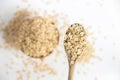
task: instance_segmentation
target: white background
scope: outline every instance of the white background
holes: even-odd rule
[[[55,0],[51,0],[49,4],[47,5],[46,6],[47,0],[28,0],[28,3],[24,2],[21,0],[0,0],[0,21],[3,21],[7,23],[11,17],[12,17],[14,12],[18,9],[15,7],[19,5],[20,8],[23,8],[36,9],[36,10],[40,8],[42,12],[43,11],[45,10],[51,14],[53,10],[54,11],[58,13],[61,13],[67,16],[69,20],[69,24],[76,23],[76,22],[80,23],[86,27],[91,26],[90,32],[91,32],[95,33],[93,34],[96,39],[96,43],[94,46],[95,50],[94,55],[95,55],[102,59],[103,60],[100,60],[96,58],[92,58],[88,64],[80,63],[79,62],[76,66],[74,80],[120,80],[120,32],[120,1],[118,0],[61,0],[57,1]],[[14,58],[14,60],[19,65],[12,65],[8,63],[10,63],[10,59],[13,58],[14,50],[8,50],[1,48],[0,51],[0,80],[16,80],[16,75],[15,70],[23,68],[22,67],[21,59]],[[63,53],[61,53],[57,60],[59,62],[55,63],[53,61],[54,57],[55,58],[54,54],[49,56],[47,60],[46,58],[46,63],[47,63],[54,68],[55,68],[58,73],[56,76],[47,75],[45,78],[41,78],[41,80],[67,80],[68,65],[63,65],[62,63],[67,61],[63,47],[59,49],[61,49]],[[7,67],[6,69],[5,64],[9,64],[13,67],[12,69],[8,71],[10,75],[6,75]],[[32,74],[30,80],[37,80],[36,75]],[[1,38],[0,42],[2,45],[3,41],[2,36]],[[25,58],[28,57],[21,53]],[[44,73],[41,73],[37,75],[40,75]],[[31,4],[30,8],[28,5]],[[2,32],[0,32],[1,34],[2,35]],[[26,80],[28,79],[23,79]]]

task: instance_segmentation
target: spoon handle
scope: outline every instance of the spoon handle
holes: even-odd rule
[[[71,64],[73,65],[69,65],[69,71],[68,80],[73,80],[74,72],[75,64]]]

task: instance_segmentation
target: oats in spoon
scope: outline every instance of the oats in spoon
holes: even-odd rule
[[[82,53],[83,49],[86,45],[86,39],[87,35],[85,30],[84,30],[83,26],[77,23],[76,23],[72,25],[71,25],[67,31],[65,37],[64,44],[66,52],[68,56],[68,58],[70,62],[70,64],[74,64],[74,63],[80,54]]]
[[[86,39],[87,35],[85,30],[84,30],[83,26],[77,23],[73,24],[68,28],[68,29],[65,35],[64,42],[65,51],[66,51],[68,57],[69,67],[69,73],[68,80],[73,80],[73,77],[74,69],[76,61],[80,55],[81,55],[83,50],[86,45]]]

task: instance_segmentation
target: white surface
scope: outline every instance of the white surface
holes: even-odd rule
[[[48,0],[29,0],[29,2],[27,3],[23,2],[20,0],[0,0],[0,19],[7,22],[12,16],[15,11],[17,10],[16,6],[19,5],[21,9],[22,8],[28,8],[27,6],[30,4],[31,4],[31,8],[30,6],[29,9],[36,9],[40,8],[43,10],[47,10],[50,14],[54,10],[58,13],[62,13],[68,16],[70,25],[71,24],[77,22],[82,24],[86,27],[88,26],[92,26],[92,29],[89,30],[94,33],[94,35],[96,38],[96,44],[94,45],[95,49],[95,53],[94,54],[102,58],[102,61],[99,60],[94,58],[92,59],[91,60],[89,64],[84,64],[84,67],[81,62],[77,64],[75,72],[74,80],[95,80],[95,76],[96,78],[97,76],[98,80],[120,80],[120,32],[120,5],[119,7],[120,1],[118,0],[59,0],[58,2],[55,0],[51,0],[53,1],[49,4],[47,5],[44,3]],[[11,50],[0,49],[0,80],[16,80],[16,75],[15,70],[20,69],[24,66],[20,63],[23,62],[19,59],[13,57],[13,52],[15,51]],[[64,50],[65,49],[61,48],[62,52],[63,52],[57,60],[59,62],[55,63],[53,61],[55,57],[55,54],[50,55],[46,61],[46,63],[47,63],[57,70],[58,74],[55,76],[48,75],[44,78],[41,78],[41,80],[67,80],[67,77],[68,65],[64,65],[61,63],[66,62],[67,62],[67,59],[63,56],[65,56]],[[7,67],[6,69],[5,64],[9,63],[11,58],[15,58],[13,60],[17,62],[17,66],[13,65],[10,65],[13,67],[10,72],[9,70],[9,75],[6,75]],[[32,74],[30,80],[38,80],[35,78],[37,78],[35,74]],[[98,49],[102,48],[103,50],[101,51]],[[28,57],[23,54],[20,54],[25,56],[25,58]],[[40,75],[44,73],[41,73],[37,75]],[[79,72],[81,74],[76,74]],[[22,80],[26,80],[28,79],[24,79]],[[105,39],[103,38],[108,37]],[[115,59],[112,58],[116,57],[115,58]]]

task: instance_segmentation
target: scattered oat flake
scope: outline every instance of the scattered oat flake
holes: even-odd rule
[[[77,74],[80,74],[80,71],[77,71]]]
[[[7,70],[6,74],[8,75],[9,73]]]
[[[49,74],[53,75],[57,75],[57,73],[54,69],[50,69],[50,70]]]
[[[63,62],[63,64],[67,64],[67,62]]]
[[[87,73],[88,72],[84,71],[83,74],[86,75]]]
[[[24,2],[28,2],[30,0],[21,0]]]
[[[16,8],[20,8],[19,4],[18,6],[17,4]]]
[[[92,57],[99,60],[100,61],[104,60],[99,56],[92,55]]]
[[[0,48],[2,48],[3,47],[0,43]]]
[[[96,76],[94,80],[99,80],[97,76]]]
[[[41,75],[42,78],[46,77],[44,76],[46,75]]]
[[[115,60],[117,58],[114,56],[113,55],[112,60]]]
[[[102,53],[103,49],[104,48],[99,48],[99,52],[100,50]]]
[[[113,45],[114,46],[117,44],[114,42]]]
[[[38,11],[34,11],[34,15],[37,16],[39,16],[39,12]]]

